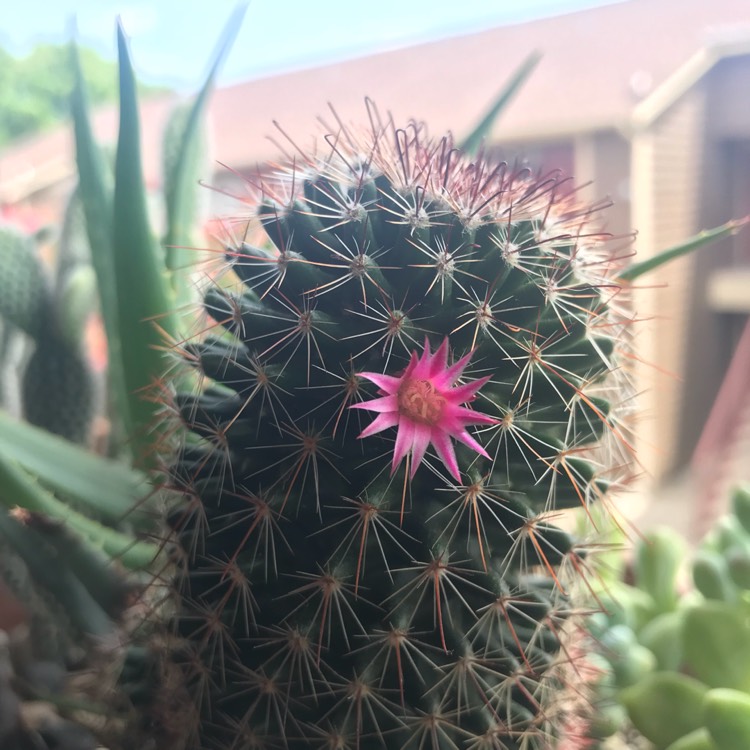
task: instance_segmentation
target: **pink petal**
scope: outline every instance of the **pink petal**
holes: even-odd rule
[[[425,336],[424,350],[420,358],[416,361],[416,353],[412,351],[412,359],[406,374],[408,374],[417,379],[425,380],[430,378],[430,372],[431,356],[429,339]]]
[[[412,375],[419,366],[419,361],[416,352],[412,351],[409,364],[406,369],[403,373],[400,379],[403,381]]]
[[[398,397],[395,395],[388,395],[368,401],[355,403],[351,405],[351,408],[368,410],[376,412],[394,412],[398,411]]]
[[[452,385],[461,375],[473,355],[473,351],[471,351],[463,357],[444,372],[441,377],[447,385]]]
[[[410,420],[401,418],[398,423],[398,431],[394,451],[391,474],[393,474],[403,458],[409,452],[413,445],[415,424]]]
[[[399,418],[397,413],[390,412],[388,413],[381,414],[367,427],[366,427],[358,437],[363,438],[369,437],[397,424],[398,424]]]
[[[441,430],[434,429],[432,436],[432,442],[440,458],[450,473],[457,482],[461,482],[460,474],[453,446],[447,434]]]
[[[446,336],[435,354],[434,354],[430,363],[429,378],[434,379],[442,375],[445,371],[447,363],[448,349],[448,339]]]
[[[490,375],[477,380],[452,388],[449,392],[451,402],[458,404],[464,403],[472,399],[476,392],[490,380]]]
[[[468,424],[498,424],[499,420],[476,411],[463,407],[451,404],[447,404],[444,408],[441,420],[441,427],[447,432],[452,434],[456,433],[462,429]]]
[[[395,393],[398,389],[401,383],[401,379],[383,374],[363,372],[358,374],[357,376],[365,378],[374,383],[386,393],[391,394]]]
[[[464,430],[454,436],[458,440],[486,458],[490,458],[485,449],[467,432]]]
[[[424,455],[431,440],[432,430],[429,426],[420,424],[414,424],[414,435],[412,443],[412,453],[411,478],[413,478],[424,457]]]

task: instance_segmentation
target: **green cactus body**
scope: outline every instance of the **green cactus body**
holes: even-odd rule
[[[185,346],[185,355],[205,376],[201,392],[177,395],[176,411],[190,432],[172,472],[174,486],[189,498],[168,516],[185,555],[178,581],[181,602],[175,626],[189,647],[180,651],[201,719],[193,748],[544,748],[550,746],[563,680],[560,634],[571,611],[568,573],[585,569],[582,548],[554,523],[556,512],[596,501],[628,470],[628,450],[619,421],[624,386],[606,377],[616,371],[625,318],[615,309],[618,264],[603,238],[589,223],[593,207],[577,205],[563,177],[467,159],[454,150],[450,138],[430,140],[418,124],[399,130],[388,124],[360,137],[348,129],[329,137],[326,153],[296,161],[264,179],[257,192],[257,212],[236,234],[260,239],[226,248],[236,281],[209,287],[204,304],[217,329]]]
[[[81,346],[82,333],[93,295],[91,279],[79,273],[77,279],[70,271],[74,264],[73,251],[66,248],[75,232],[75,201],[66,211],[66,228],[63,239],[60,262],[68,272],[67,276],[60,270],[57,281],[66,280],[73,283],[61,288],[53,288],[31,238],[10,227],[0,225],[0,330],[4,336],[11,335],[17,328],[33,340],[34,348],[20,377],[20,394],[10,393],[7,398],[11,405],[20,396],[23,415],[31,423],[77,442],[85,442],[88,436],[95,407],[93,375]],[[11,354],[9,340],[0,350],[0,381],[8,364],[3,359]],[[0,403],[5,402],[4,393],[0,393]]]
[[[85,443],[88,439],[95,408],[94,395],[95,384],[91,369],[81,348],[70,342],[57,332],[57,327],[55,323],[37,339],[35,349],[28,362],[23,376],[22,395],[25,418],[32,424],[78,443]]]
[[[0,315],[4,320],[33,337],[37,335],[48,319],[49,311],[51,305],[49,283],[31,238],[9,226],[0,225]]]

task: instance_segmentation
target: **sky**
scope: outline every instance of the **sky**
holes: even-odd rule
[[[605,4],[614,0],[373,0],[250,0],[242,26],[223,68],[219,82],[225,84],[275,72],[314,65],[508,23],[513,23]],[[236,0],[66,0],[7,0],[0,15],[0,45],[16,55],[26,54],[37,42],[63,42],[69,40],[73,17],[80,42],[92,47],[106,57],[114,58],[114,24],[118,14],[129,37],[135,69],[143,80],[186,90],[197,87],[205,73],[215,44],[237,4]]]

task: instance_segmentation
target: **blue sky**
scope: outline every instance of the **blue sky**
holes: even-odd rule
[[[242,28],[224,67],[221,82],[228,83],[271,72],[335,60],[506,23],[512,23],[603,4],[611,0],[373,0],[251,0]],[[121,0],[7,0],[0,15],[0,44],[16,54],[24,54],[38,41],[65,41],[74,15],[80,40],[109,57],[114,57],[114,18],[119,14],[132,41],[133,60],[140,75],[149,82],[162,82],[178,88],[191,88],[200,81],[213,46],[236,4],[235,0]]]

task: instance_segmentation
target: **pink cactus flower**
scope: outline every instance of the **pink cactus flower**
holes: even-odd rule
[[[366,438],[394,426],[398,429],[391,470],[392,475],[403,458],[409,454],[411,462],[410,477],[414,477],[429,445],[433,445],[438,455],[454,479],[460,483],[460,474],[451,438],[458,440],[483,456],[489,458],[487,452],[465,429],[468,424],[496,424],[497,420],[462,406],[473,399],[478,390],[489,380],[489,376],[453,387],[471,358],[471,352],[448,368],[448,341],[446,337],[436,352],[432,355],[427,338],[421,358],[413,351],[410,362],[403,374],[397,377],[383,374],[364,372],[358,375],[377,384],[383,395],[372,400],[351,405],[352,407],[376,412],[380,415],[358,437]]]

